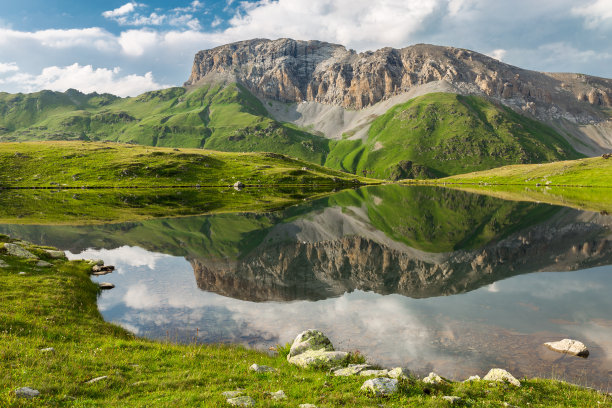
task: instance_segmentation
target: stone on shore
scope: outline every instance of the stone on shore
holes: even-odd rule
[[[425,383],[434,385],[447,383],[448,382],[434,372],[430,372],[429,375],[421,380]]]
[[[334,351],[333,345],[327,336],[318,330],[313,329],[309,329],[297,335],[292,344],[287,359],[289,359],[302,353],[309,350],[315,350]]]
[[[576,340],[568,339],[564,339],[556,342],[548,342],[544,343],[545,346],[554,351],[568,354],[586,358],[589,354],[589,351],[585,345],[581,342]]]
[[[100,259],[90,259],[85,261],[91,265],[103,266],[104,265],[104,261]]]
[[[273,372],[278,371],[274,368],[269,366],[264,365],[252,364],[249,368],[249,370],[259,373]]]
[[[341,361],[348,357],[348,353],[340,351],[327,351],[323,350],[309,350],[288,359],[289,363],[305,368],[312,366],[324,366]]]
[[[48,250],[45,250],[49,256],[53,259],[65,259],[66,257],[66,255],[64,251],[55,250],[51,250],[47,249]]]
[[[248,407],[255,406],[255,400],[252,398],[248,396],[240,396],[236,397],[227,399],[227,403],[228,403],[233,406]]]
[[[480,376],[476,375],[473,375],[469,377],[465,380],[463,381],[466,382],[477,381],[481,379]]]
[[[339,368],[333,371],[334,376],[347,376],[356,375],[358,374],[362,371],[370,368],[372,367],[368,364],[349,364],[348,366],[343,368]]]
[[[378,377],[380,378],[375,378],[365,381],[360,390],[372,393],[376,396],[387,396],[392,394],[396,392],[397,388],[398,380],[384,377]]]
[[[30,259],[37,259],[38,257],[30,252],[19,245],[12,243],[5,243],[4,246],[8,254],[16,257]]]
[[[484,381],[507,382],[518,387],[522,386],[519,381],[507,371],[503,369],[499,368],[492,368],[483,378]]]
[[[400,367],[396,367],[389,371],[387,375],[391,378],[399,379],[402,378],[408,378],[408,373],[404,369]]]
[[[29,399],[37,397],[41,394],[38,390],[30,388],[31,387],[22,387],[17,389],[16,388],[15,393],[16,397],[23,398],[27,398]]]
[[[372,376],[381,377],[388,376],[389,371],[385,369],[380,369],[382,370],[364,370],[359,373],[362,376]]]

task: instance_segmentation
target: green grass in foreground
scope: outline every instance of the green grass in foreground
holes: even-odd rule
[[[26,245],[27,249],[41,258],[54,263],[53,267],[36,267],[35,262],[7,256],[2,242],[0,249],[0,260],[8,265],[0,268],[0,407],[70,406],[83,407],[168,407],[172,406],[207,407],[227,406],[221,392],[241,388],[257,401],[257,407],[294,407],[302,403],[312,403],[320,407],[352,406],[357,407],[385,406],[390,407],[446,407],[449,403],[439,398],[444,395],[456,395],[463,398],[456,406],[485,407],[504,407],[504,403],[522,407],[611,407],[610,396],[559,381],[538,379],[523,380],[522,388],[479,381],[467,384],[456,383],[440,386],[429,386],[415,379],[401,382],[399,393],[389,398],[373,397],[359,392],[364,377],[332,377],[324,370],[305,370],[290,366],[282,356],[277,357],[236,346],[212,345],[178,345],[139,339],[117,326],[104,322],[96,307],[97,287],[89,278],[89,265],[81,261],[51,260],[39,246]],[[41,396],[35,400],[16,399],[14,389],[27,386],[41,391]],[[247,369],[253,363],[269,365],[277,368],[279,372],[268,374],[254,374]],[[275,402],[266,393],[283,389],[289,399]],[[101,375],[108,378],[92,383],[86,382]],[[41,352],[46,347],[53,347],[56,352]],[[0,242],[11,241],[7,236],[0,236]]]
[[[192,149],[159,148],[111,143],[55,142],[30,142],[26,143],[0,143],[0,187],[141,187],[180,186],[227,186],[239,181],[247,185],[329,185],[358,184],[361,179],[355,176],[275,153],[230,153]]]

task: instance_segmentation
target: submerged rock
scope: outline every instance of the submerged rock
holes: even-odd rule
[[[589,351],[585,345],[581,342],[576,340],[568,339],[564,339],[556,342],[548,342],[544,343],[545,346],[554,351],[568,354],[586,358],[589,354]]]
[[[41,394],[38,390],[30,388],[31,387],[23,387],[16,389],[15,392],[16,397],[24,398],[28,398],[28,399],[37,397]]]
[[[292,344],[287,358],[288,360],[293,357],[310,350],[315,350],[334,351],[334,348],[330,340],[321,331],[313,329],[309,329],[297,335]]]
[[[252,398],[248,396],[240,396],[236,397],[227,399],[227,403],[234,406],[246,407],[255,406],[255,400]]]
[[[19,245],[12,243],[5,243],[4,246],[8,254],[16,257],[30,259],[37,259],[38,257],[30,252]]]
[[[499,368],[492,368],[483,378],[484,381],[507,382],[518,387],[522,386],[519,381],[507,371],[503,369]]]
[[[384,377],[379,377],[365,381],[361,388],[362,391],[370,392],[377,396],[385,396],[393,394],[397,391],[397,386],[398,382],[396,379],[392,379]]]

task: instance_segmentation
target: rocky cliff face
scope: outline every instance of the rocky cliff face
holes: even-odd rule
[[[356,236],[345,236],[339,239],[314,242],[287,242],[260,246],[239,260],[190,259],[198,287],[203,290],[215,292],[226,296],[253,301],[283,301],[301,299],[322,299],[341,295],[356,289],[384,294],[397,293],[416,298],[448,295],[470,291],[507,277],[538,271],[567,271],[612,263],[611,218],[607,216],[592,215],[586,220],[574,219],[573,223],[557,222],[577,216],[578,211],[566,209],[556,220],[535,226],[477,250],[467,251],[462,250],[433,256],[386,245],[373,239]]]
[[[193,85],[205,80],[207,76],[222,75],[233,78],[261,97],[287,102],[311,101],[351,108],[361,109],[409,91],[413,88],[436,81],[451,83],[458,92],[469,94],[483,94],[540,118],[564,118],[576,123],[589,123],[606,119],[607,115],[598,108],[612,107],[612,80],[577,74],[549,74],[521,69],[469,50],[447,47],[419,44],[401,49],[385,48],[372,52],[357,53],[342,46],[318,41],[274,40],[258,39],[234,43],[198,52],[195,57],[191,76],[185,85]]]

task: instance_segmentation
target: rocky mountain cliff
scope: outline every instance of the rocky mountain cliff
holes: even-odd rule
[[[419,44],[400,49],[385,48],[372,52],[357,53],[342,46],[318,41],[275,40],[255,39],[221,46],[213,49],[200,51],[196,54],[191,75],[185,85],[192,85],[219,74],[232,77],[260,97],[286,102],[312,101],[355,109],[361,109],[407,92],[416,87],[440,81],[451,84],[458,93],[487,95],[517,109],[534,115],[541,119],[565,119],[582,124],[604,121],[609,116],[600,109],[612,107],[612,80],[579,74],[552,74],[526,70],[506,64],[482,54],[465,49]]]

